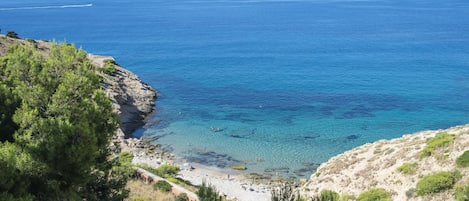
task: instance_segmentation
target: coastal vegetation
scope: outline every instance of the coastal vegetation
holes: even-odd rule
[[[458,166],[459,167],[468,167],[469,165],[469,151],[465,151],[462,155],[457,158],[456,163]]]
[[[464,186],[456,186],[455,193],[455,200],[458,201],[469,201],[469,183],[468,183]]]
[[[154,184],[153,185],[154,189],[164,192],[170,192],[172,187],[167,181],[164,180],[160,180],[158,181]]]
[[[452,188],[456,181],[461,178],[461,173],[457,171],[450,172],[446,171],[442,171],[433,174],[422,177],[422,178],[417,184],[416,194],[421,196],[423,195],[441,192],[448,189]]]
[[[7,31],[6,36],[12,38],[19,39],[19,35],[14,31]]]
[[[371,189],[362,193],[358,196],[357,201],[391,201],[391,194],[384,189],[380,188],[375,188],[377,189]]]
[[[102,79],[96,72],[96,68],[86,58],[86,53],[69,44],[51,44],[49,53],[45,54],[28,45],[13,44],[0,59],[0,132],[0,192],[0,200],[121,200],[127,196],[128,191],[124,188],[130,175],[128,157],[109,157],[111,154],[108,145],[118,125],[119,120],[112,107],[110,99],[104,94],[100,84]],[[8,36],[14,38],[14,34],[9,32]]]
[[[207,184],[204,180],[196,193],[200,201],[221,201],[224,199],[216,189],[215,187],[210,184]]]
[[[435,137],[428,139],[428,140],[425,147],[420,154],[420,158],[426,157],[432,155],[435,151],[438,148],[446,146],[453,142],[454,138],[455,138],[454,135],[451,135],[445,132],[435,135]]]
[[[399,167],[396,169],[403,174],[411,175],[415,174],[417,165],[417,163],[405,163],[403,164]]]

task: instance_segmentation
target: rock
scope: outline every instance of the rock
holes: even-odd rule
[[[231,168],[235,170],[245,170],[248,168],[244,165],[232,165]]]
[[[157,93],[153,88],[139,79],[137,75],[125,69],[118,65],[114,65],[116,71],[113,75],[103,74],[103,88],[106,95],[110,97],[116,110],[121,117],[121,121],[120,128],[125,137],[129,137],[136,129],[145,125],[144,119],[153,112],[154,103]],[[103,67],[106,60],[115,60],[111,57],[88,54],[87,57],[93,64],[99,67]]]

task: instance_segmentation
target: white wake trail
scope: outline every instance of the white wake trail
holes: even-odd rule
[[[4,8],[0,8],[0,11],[15,10],[25,10],[42,9],[56,9],[71,8],[75,8],[90,7],[94,5],[90,3],[88,4],[82,4],[64,5],[60,5],[42,6],[26,7],[22,7]]]

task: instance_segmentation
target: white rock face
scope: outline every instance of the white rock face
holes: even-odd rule
[[[415,190],[417,182],[424,176],[430,174],[440,171],[450,171],[459,170],[463,176],[456,184],[467,184],[469,177],[469,168],[458,168],[455,162],[457,157],[464,153],[464,151],[469,150],[469,123],[468,125],[455,127],[444,130],[428,131],[424,131],[413,134],[405,135],[400,138],[389,140],[382,140],[361,146],[334,157],[319,167],[316,174],[313,174],[302,190],[303,194],[310,196],[318,195],[324,190],[332,190],[341,194],[345,194],[357,196],[362,192],[374,188],[382,188],[392,193],[392,200],[454,200],[453,194],[454,190],[450,190],[429,196],[416,196],[415,193],[411,197],[411,192]],[[442,132],[455,135],[455,139],[453,143],[445,147],[437,149],[435,153],[428,157],[420,159],[419,154],[425,146],[427,140]],[[403,163],[417,163],[416,173],[412,175],[403,174],[397,170]]]

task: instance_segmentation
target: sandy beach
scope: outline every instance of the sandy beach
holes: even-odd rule
[[[270,193],[269,186],[265,184],[254,183],[245,177],[245,176],[234,171],[212,167],[211,167],[196,163],[187,163],[181,160],[164,160],[167,162],[181,167],[181,170],[177,176],[190,182],[195,185],[200,185],[204,181],[212,185],[223,195],[230,200],[249,201],[266,201],[270,200]],[[140,157],[137,153],[133,160],[133,164],[145,164],[153,167],[157,167],[164,161],[160,158],[156,157],[149,157],[143,154]]]

